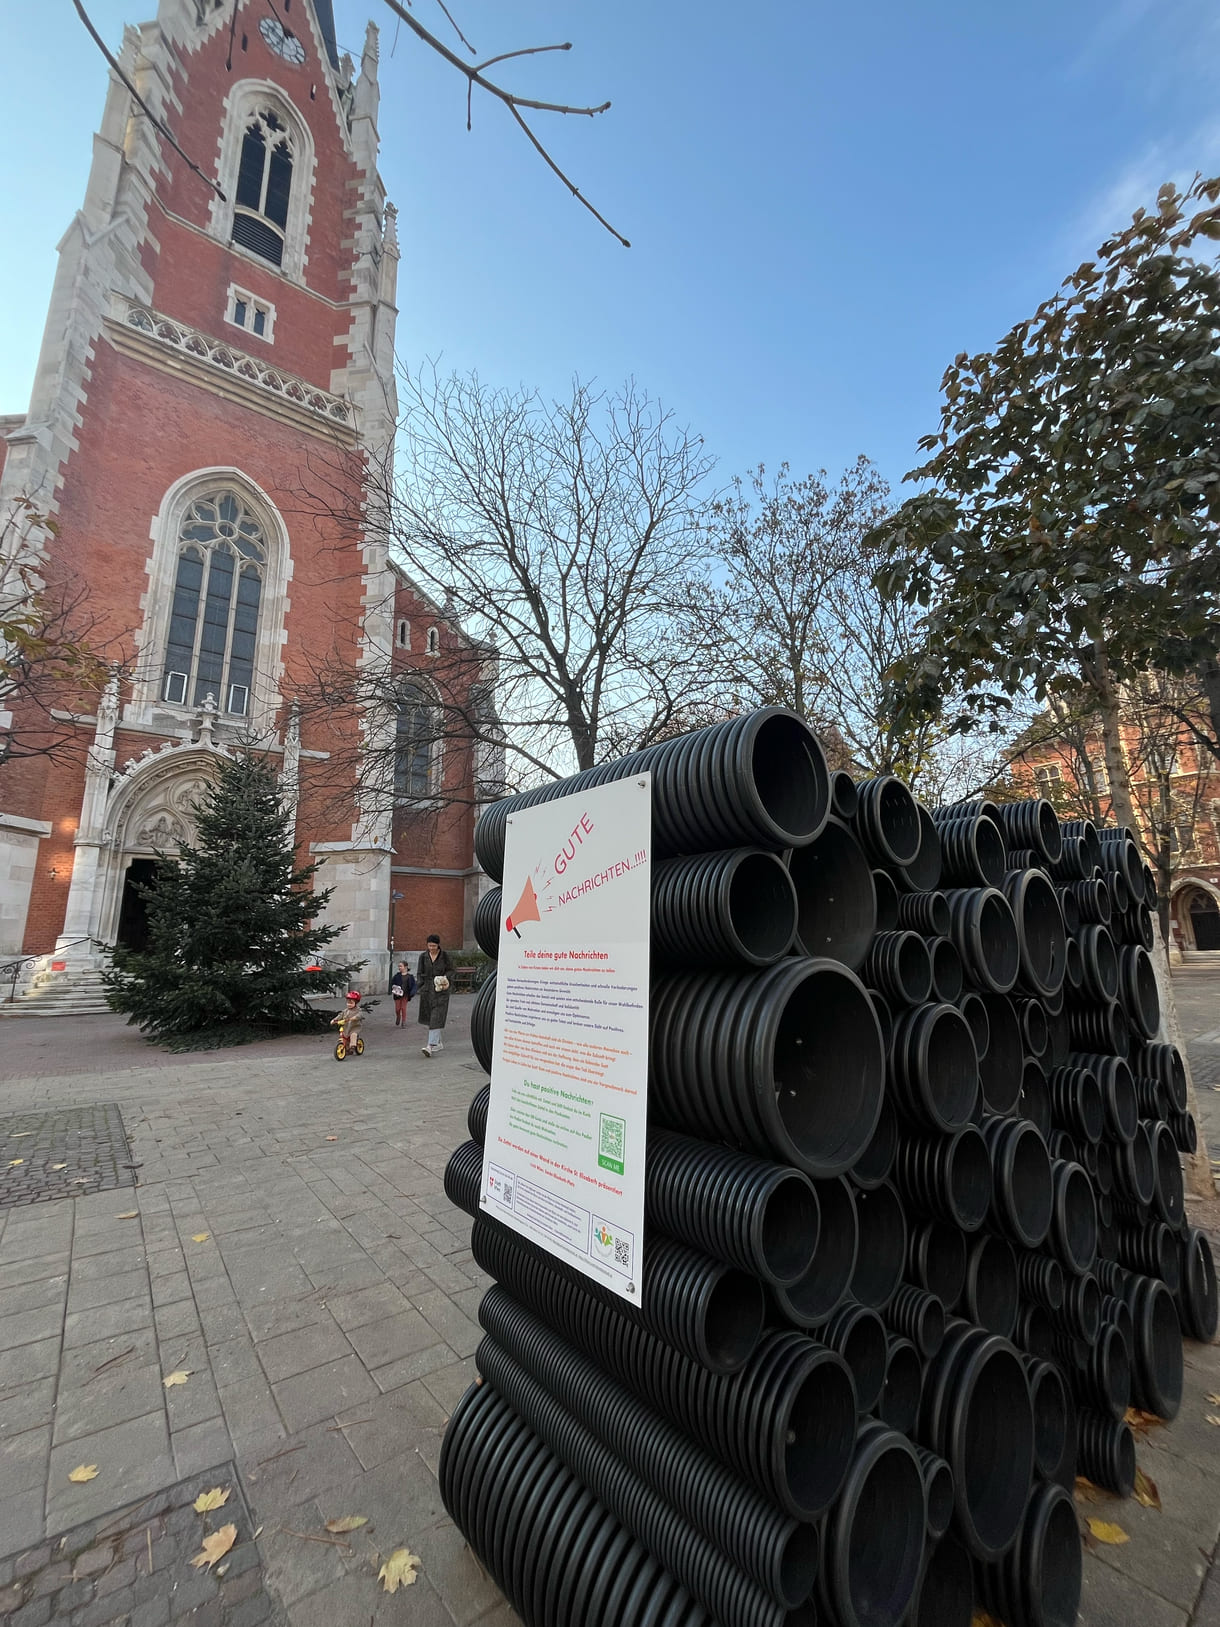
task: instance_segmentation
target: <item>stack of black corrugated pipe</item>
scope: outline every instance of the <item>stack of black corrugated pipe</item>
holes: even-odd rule
[[[478,1204],[489,1086],[470,1104],[470,1135],[445,1172],[448,1196],[474,1217],[474,1258],[495,1281],[480,1307],[479,1379],[454,1410],[441,1457],[444,1504],[528,1627],[813,1627],[968,1627],[976,1607],[1013,1627],[1069,1627],[1077,1615],[1082,1556],[1071,1491],[1076,1472],[1124,1496],[1135,1480],[1129,1404],[1170,1419],[1182,1395],[1182,1336],[1210,1340],[1217,1325],[1216,1279],[1207,1239],[1187,1223],[1179,1155],[1193,1144],[1180,1056],[1162,1043],[1149,948],[1154,891],[1129,833],[1060,822],[1046,801],[923,808],[897,779],[828,774],[818,742],[797,716],[771,707],[492,806],[476,828],[478,859],[498,882],[510,811],[647,769],[653,777],[652,981],[643,1302],[639,1312],[486,1215]],[[477,996],[471,1032],[478,1061],[491,1071],[495,977]],[[494,958],[504,913],[497,889],[481,900],[475,931]]]

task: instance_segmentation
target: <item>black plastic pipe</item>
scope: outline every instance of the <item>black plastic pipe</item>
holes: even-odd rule
[[[1134,1490],[1136,1466],[1135,1444],[1131,1431],[1125,1422],[1082,1407],[1078,1412],[1077,1455],[1077,1471],[1097,1485],[1122,1497],[1129,1497]]]
[[[1054,1123],[1072,1135],[1094,1145],[1100,1140],[1104,1125],[1104,1103],[1096,1075],[1088,1068],[1068,1065],[1051,1071],[1048,1081]]]
[[[898,899],[897,923],[900,928],[916,932],[925,937],[944,937],[949,934],[951,922],[948,903],[940,891],[925,891],[908,894],[901,894]]]
[[[954,1226],[945,1221],[931,1220],[912,1228],[909,1235],[907,1273],[911,1281],[935,1296],[947,1307],[951,1308],[957,1304],[964,1286],[966,1265],[966,1243],[964,1235]]]
[[[993,1234],[983,1233],[973,1240],[967,1255],[967,1271],[963,1299],[966,1313],[974,1323],[1009,1340],[1014,1332],[1019,1306],[1019,1293],[1016,1261],[1012,1247],[1006,1240]]]
[[[884,1384],[888,1351],[888,1342],[885,1326],[877,1312],[863,1305],[848,1302],[837,1308],[818,1331],[817,1337],[826,1345],[840,1354],[850,1370],[855,1385],[858,1409],[862,1413],[871,1412],[878,1402]]]
[[[932,995],[936,1002],[954,1004],[962,997],[964,987],[964,969],[960,954],[952,940],[945,936],[925,939],[931,962],[932,980]]]
[[[1029,799],[998,805],[998,816],[1010,847],[1033,849],[1048,866],[1060,863],[1062,856],[1063,834],[1055,811],[1051,803],[1045,799]]]
[[[950,910],[950,934],[962,958],[965,974],[978,989],[1006,995],[1015,985],[1020,968],[1020,950],[1016,922],[1010,905],[1002,892],[994,888],[949,889],[944,895]]]
[[[1026,1119],[1010,1119],[986,1116],[981,1127],[990,1158],[992,1174],[992,1216],[1006,1234],[1025,1249],[1037,1248],[1045,1241],[1051,1222],[1053,1198],[1050,1159],[1044,1139],[1034,1124]],[[1006,1329],[992,1328],[1011,1334],[1011,1322]]]
[[[1180,1329],[1172,1295],[1164,1283],[1142,1275],[1130,1274],[1122,1295],[1131,1310],[1134,1328],[1132,1398],[1136,1405],[1165,1419],[1174,1418],[1181,1404],[1184,1366]]]
[[[1087,1174],[1077,1163],[1052,1158],[1051,1166],[1053,1195],[1052,1220],[1049,1236],[1051,1250],[1071,1274],[1082,1275],[1090,1270],[1096,1257],[1098,1226],[1095,1195]]]
[[[942,859],[941,870],[943,882],[950,887],[1000,887],[1007,865],[1007,845],[1000,827],[984,814],[973,817],[954,816],[935,820],[935,825],[940,841]]]
[[[846,968],[828,960],[790,959],[761,971],[736,974],[709,973],[657,978],[653,984],[650,1041],[650,1112],[655,1121],[680,1132],[699,1125],[701,1132],[791,1164],[817,1179],[837,1175],[850,1167],[868,1144],[880,1113],[884,1079],[884,1058],[877,1019],[863,984]]]
[[[1144,947],[1127,944],[1118,950],[1118,993],[1133,1033],[1148,1041],[1154,1040],[1160,1024],[1160,996],[1150,955]]]
[[[972,1564],[967,1551],[950,1533],[925,1549],[923,1567],[915,1596],[906,1619],[906,1627],[971,1627],[975,1617],[975,1594]]]
[[[884,1385],[876,1412],[884,1423],[908,1436],[914,1428],[917,1420],[923,1379],[923,1362],[915,1346],[909,1339],[893,1335],[888,1338]]]
[[[1045,1254],[1023,1251],[1017,1257],[1018,1281],[1021,1294],[1052,1312],[1059,1312],[1064,1302],[1065,1282],[1062,1266],[1058,1260]]]
[[[467,1123],[469,1135],[481,1148],[485,1142],[487,1119],[490,1100],[490,1081],[482,1086],[472,1099],[468,1110]]]
[[[949,1220],[966,1232],[977,1230],[986,1218],[991,1196],[990,1159],[981,1133],[970,1124],[952,1135],[929,1138],[911,1136],[898,1141],[893,1168],[894,1183],[910,1206],[931,1217]]]
[[[1176,1231],[1182,1226],[1185,1216],[1185,1202],[1182,1169],[1178,1150],[1170,1125],[1161,1121],[1150,1132],[1152,1138],[1154,1169],[1154,1203],[1157,1211],[1166,1224]]]
[[[821,1223],[813,1260],[804,1275],[791,1285],[773,1287],[773,1295],[781,1314],[801,1329],[810,1330],[821,1327],[847,1294],[855,1268],[858,1251],[858,1224],[853,1190],[844,1178],[815,1182]]]
[[[1022,1040],[1026,1059],[1043,1060],[1050,1043],[1050,1031],[1045,1007],[1040,999],[1018,999],[1013,1002],[1020,1023]]]
[[[1104,880],[1090,875],[1090,878],[1073,881],[1061,890],[1061,903],[1066,909],[1066,898],[1073,898],[1079,917],[1078,933],[1086,923],[1108,927],[1112,916],[1112,901],[1110,891]]]
[[[479,947],[493,960],[498,958],[501,924],[502,890],[498,887],[493,887],[482,895],[477,902],[474,917],[474,935]]]
[[[895,1189],[887,1182],[874,1188],[858,1190],[855,1195],[858,1242],[856,1263],[850,1285],[851,1296],[862,1305],[879,1310],[886,1305],[901,1281],[906,1257],[907,1225],[904,1208]]]
[[[664,861],[652,867],[651,948],[654,966],[690,969],[771,965],[790,951],[797,928],[798,898],[789,872],[780,856],[761,848],[737,848]]]
[[[835,770],[830,776],[830,791],[832,812],[838,820],[846,822],[854,819],[858,806],[858,796],[855,783],[850,774],[843,770]]]
[[[920,842],[915,858],[908,864],[894,867],[892,873],[900,891],[923,893],[932,891],[940,885],[943,866],[942,850],[938,829],[928,809],[921,803],[916,803],[920,826]]]
[[[1187,1227],[1183,1241],[1180,1269],[1181,1285],[1180,1305],[1182,1310],[1184,1329],[1188,1336],[1209,1343],[1215,1338],[1220,1310],[1216,1272],[1210,1243],[1205,1233],[1194,1227]]]
[[[1066,1277],[1063,1306],[1059,1314],[1061,1323],[1074,1337],[1088,1346],[1094,1345],[1099,1335],[1102,1297],[1097,1277],[1093,1273],[1070,1274]]]
[[[860,975],[867,985],[880,991],[888,1000],[897,1005],[916,1006],[926,1002],[931,992],[932,980],[931,959],[924,939],[911,930],[876,934],[860,968]]]
[[[1059,1480],[1070,1445],[1072,1458],[1075,1451],[1074,1409],[1070,1402],[1064,1378],[1055,1362],[1032,1357],[1026,1360],[1026,1372],[1029,1383],[1035,1425],[1034,1458],[1036,1471],[1047,1480]],[[1072,1436],[1069,1444],[1068,1425],[1072,1424]]]
[[[926,1495],[921,1465],[912,1445],[905,1437],[877,1422],[867,1422],[861,1428],[855,1453],[842,1490],[823,1526],[821,1567],[817,1587],[823,1617],[844,1627],[875,1627],[902,1622],[914,1596],[921,1569],[927,1521]]]
[[[936,1355],[944,1340],[946,1323],[945,1308],[940,1299],[930,1292],[904,1283],[897,1289],[886,1308],[886,1315],[891,1327],[903,1337],[910,1340],[923,1358],[930,1359]]]
[[[1125,1058],[1099,1053],[1077,1052],[1069,1056],[1070,1065],[1089,1069],[1096,1077],[1103,1101],[1106,1136],[1120,1143],[1129,1143],[1135,1135],[1139,1112],[1136,1089],[1130,1066]]]
[[[1084,1051],[1095,1051],[1122,1056],[1127,1054],[1130,1041],[1130,1029],[1124,1012],[1115,1000],[1107,1004],[1072,1008],[1069,1012],[1069,1027],[1073,1049]]]
[[[631,1326],[645,1330],[709,1372],[723,1374],[739,1371],[758,1344],[767,1305],[761,1282],[747,1273],[728,1266],[654,1231],[645,1244],[642,1300],[638,1312],[625,1300],[486,1215],[479,1215],[476,1201],[476,1233],[486,1233],[485,1249],[500,1265],[488,1274],[500,1280],[515,1261],[528,1261],[564,1279],[576,1290]]]
[[[987,1606],[1010,1627],[1074,1627],[1079,1607],[1083,1576],[1083,1556],[1074,1498],[1060,1484],[1048,1483],[1034,1486],[1013,1548],[997,1563],[979,1567],[977,1574],[978,1591]]]
[[[1100,924],[1089,924],[1082,927],[1076,937],[1082,960],[1082,978],[1080,989],[1083,998],[1091,1002],[1106,1003],[1117,998],[1119,977],[1117,951],[1108,928]]]
[[[1045,1072],[1038,1062],[1028,1058],[1024,1064],[1018,1110],[1021,1117],[1029,1120],[1046,1139],[1052,1131],[1052,1112],[1050,1092]]]
[[[470,1033],[472,1046],[480,1068],[487,1073],[491,1073],[493,1047],[497,975],[494,970],[486,978],[475,997],[470,1019]]]
[[[856,1411],[855,1385],[846,1364],[837,1353],[796,1333],[766,1332],[746,1366],[730,1378],[710,1373],[569,1283],[545,1261],[495,1247],[502,1235],[480,1220],[472,1232],[472,1250],[477,1264],[553,1328],[599,1362],[636,1393],[797,1519],[813,1519],[836,1495],[850,1459]]]
[[[725,1552],[778,1602],[791,1609],[809,1595],[817,1570],[816,1538],[811,1528],[785,1514],[636,1395],[613,1378],[599,1362],[572,1346],[500,1287],[492,1287],[482,1301],[478,1318],[494,1340],[554,1393],[558,1401],[621,1456],[628,1465]]]
[[[923,1474],[927,1504],[927,1534],[935,1541],[940,1539],[948,1529],[953,1514],[954,1492],[952,1471],[945,1459],[915,1442],[915,1449]]]
[[[986,1055],[990,1040],[990,1026],[986,1004],[982,996],[975,990],[964,990],[959,999],[955,1002],[970,1026],[975,1045],[976,1053],[980,1060]]]
[[[779,850],[813,841],[821,829],[829,809],[829,779],[822,748],[806,722],[785,708],[769,706],[684,736],[663,742],[619,760],[492,804],[479,819],[475,832],[475,852],[484,870],[498,883],[503,879],[504,841],[508,816],[518,810],[647,771],[652,778],[652,828],[655,859],[745,845],[760,845]]]
[[[938,1357],[929,1365],[921,1412],[920,1439],[947,1460],[954,1475],[957,1528],[976,1559],[992,1563],[1005,1553],[1020,1527],[1033,1473],[1034,1419],[1029,1387],[1022,1358],[1008,1341],[963,1322],[952,1322]]]
[[[876,904],[876,930],[880,932],[893,930],[898,926],[899,893],[895,883],[887,871],[874,867],[872,871]]]
[[[1009,871],[1004,876],[1003,889],[1016,921],[1020,964],[1020,981],[1023,988],[1039,997],[1053,995],[1063,986],[1066,966],[1066,933],[1057,894],[1048,877],[1039,870]]]
[[[865,854],[847,825],[832,817],[812,844],[788,850],[784,857],[795,892],[797,912],[794,945],[798,954],[835,960],[855,970],[859,967],[878,927],[878,889]]]
[[[755,1274],[770,1284],[794,1283],[810,1268],[818,1241],[819,1211],[815,1186],[802,1172],[685,1136],[656,1129],[648,1138],[645,1183],[645,1212],[650,1224],[713,1257]]]
[[[987,1012],[989,1028],[989,1043],[979,1065],[981,1099],[987,1111],[1003,1114],[1013,1113],[1018,1104],[1023,1081],[1024,1057],[1019,1021],[1012,1001],[1002,994],[985,993],[980,996]]]
[[[884,1102],[873,1137],[850,1171],[850,1179],[856,1187],[869,1191],[881,1184],[889,1175],[893,1160],[898,1134],[898,1121],[888,1097]]]
[[[1060,821],[1060,829],[1064,840],[1070,839],[1082,844],[1081,859],[1081,868],[1084,876],[1091,877],[1096,869],[1100,868],[1102,863],[1102,853],[1096,825],[1090,820]],[[1066,862],[1066,854],[1061,854],[1061,863]]]
[[[1185,1068],[1181,1054],[1176,1047],[1168,1043],[1139,1043],[1133,1047],[1132,1060],[1133,1071],[1137,1073],[1147,1073],[1161,1079],[1170,1093],[1170,1100],[1178,1112],[1187,1111],[1187,1090]]]
[[[904,784],[891,774],[857,781],[858,806],[854,826],[858,838],[876,865],[884,868],[910,865],[917,857],[921,836],[921,825],[917,803]]]
[[[895,1021],[890,1056],[890,1095],[901,1116],[916,1127],[953,1132],[970,1121],[979,1091],[979,1065],[969,1024],[956,1007],[948,1004],[928,1004],[901,1013]]]

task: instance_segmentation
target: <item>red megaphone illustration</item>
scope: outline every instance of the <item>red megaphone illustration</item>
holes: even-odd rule
[[[536,895],[531,878],[527,880],[517,904],[506,920],[506,928],[521,936],[517,928],[517,923],[528,921],[541,921]]]

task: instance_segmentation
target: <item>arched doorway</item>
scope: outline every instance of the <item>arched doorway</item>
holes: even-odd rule
[[[1214,897],[1200,889],[1194,889],[1189,900],[1189,917],[1194,939],[1194,947],[1198,950],[1220,950],[1220,907]]]
[[[148,906],[142,889],[146,889],[155,881],[159,865],[158,860],[138,857],[130,861],[125,875],[115,942],[121,947],[141,951],[147,948],[149,935]]]

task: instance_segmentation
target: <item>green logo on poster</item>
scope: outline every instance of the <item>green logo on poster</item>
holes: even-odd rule
[[[624,1173],[625,1119],[601,1113],[600,1118],[598,1162],[599,1166],[620,1175]]]

